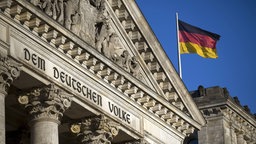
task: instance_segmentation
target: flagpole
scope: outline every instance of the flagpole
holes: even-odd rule
[[[176,11],[176,23],[177,37],[177,45],[178,51],[177,49],[178,53],[178,66],[179,72],[178,70],[180,78],[182,79],[182,75],[181,62],[180,48],[179,43],[179,29],[178,18],[178,14]]]

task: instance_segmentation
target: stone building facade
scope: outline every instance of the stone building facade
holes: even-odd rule
[[[190,95],[150,28],[134,0],[0,0],[0,7],[0,144],[71,144],[85,143],[90,144],[135,144],[139,143],[148,144],[180,144],[191,134],[196,130],[200,130],[206,122]]]
[[[242,107],[237,97],[232,98],[229,94],[228,90],[226,88],[222,88],[218,86],[215,87],[205,88],[199,85],[198,90],[191,92],[192,96],[205,118],[207,122],[205,126],[201,130],[197,132],[198,133],[190,138],[197,140],[199,144],[256,144],[256,115],[251,113],[247,105]]]

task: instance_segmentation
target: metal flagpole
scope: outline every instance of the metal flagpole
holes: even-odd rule
[[[176,22],[177,36],[177,41],[178,55],[178,64],[179,72],[178,70],[180,78],[182,79],[182,75],[181,62],[180,50],[179,39],[179,29],[178,18],[178,14],[176,11]]]

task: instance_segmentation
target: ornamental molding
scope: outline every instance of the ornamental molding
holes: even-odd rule
[[[78,36],[83,40],[93,47],[94,47],[101,53],[128,72],[138,79],[142,81],[142,76],[140,72],[140,67],[136,57],[129,54],[127,50],[121,46],[120,39],[116,32],[114,31],[113,26],[114,25],[106,8],[106,0],[58,0],[53,1],[45,0],[47,1],[37,0],[30,0],[30,4],[31,3],[42,11],[46,14],[51,17],[64,27],[72,32]]]
[[[76,134],[82,144],[110,144],[113,137],[117,135],[119,130],[119,125],[116,123],[107,118],[103,115],[99,115],[99,116],[88,118],[83,119],[82,121],[71,125],[70,129],[72,133]]]
[[[19,64],[10,59],[11,58],[1,56],[1,53],[0,56],[0,93],[4,93],[2,94],[7,95],[8,90],[10,86],[15,79],[19,77],[20,73],[20,70],[21,64]]]
[[[253,123],[248,119],[246,118],[235,110],[227,105],[218,105],[220,106],[211,107],[200,109],[200,110],[206,119],[207,120],[208,120],[219,117],[223,117],[224,119],[227,123],[229,128],[233,129],[236,134],[242,134],[244,138],[245,137],[246,137],[248,141],[252,141],[256,142],[256,134],[255,119]]]
[[[132,20],[124,6],[119,0],[117,4],[115,0],[106,2],[107,9],[111,8],[115,11],[115,15],[112,17],[118,17],[119,20],[128,18],[126,22],[122,22],[124,30],[138,30],[136,31],[127,31],[130,39],[143,59],[146,63],[152,75],[164,94],[159,96],[159,94],[155,92],[139,81],[136,78],[130,77],[130,73],[125,72],[101,56],[97,50],[92,48],[81,40],[72,32],[60,27],[59,23],[52,19],[50,19],[44,13],[38,13],[38,9],[36,8],[34,3],[29,3],[28,1],[14,0],[5,0],[0,2],[1,14],[3,14],[14,21],[21,26],[31,32],[42,40],[72,59],[83,68],[102,80],[106,83],[115,88],[137,104],[143,109],[151,114],[155,115],[157,119],[175,129],[184,135],[189,135],[196,129],[200,129],[202,124],[197,122],[193,119],[201,115],[197,115],[192,118],[183,102],[183,100],[176,91],[174,91],[173,86],[160,65],[153,53],[149,48],[145,40],[141,39],[139,29],[134,29],[128,26],[135,24]]]
[[[73,96],[57,88],[54,84],[51,84],[45,87],[35,88],[24,94],[20,96],[19,95],[18,102],[23,105],[24,105],[26,110],[27,110],[31,117],[32,121],[36,120],[45,119],[51,119],[55,120],[59,122],[65,111],[71,106],[72,98]]]

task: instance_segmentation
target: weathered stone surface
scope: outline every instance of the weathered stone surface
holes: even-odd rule
[[[78,77],[88,82],[88,86],[93,89],[98,93],[104,95],[112,101],[130,111],[138,118],[138,124],[135,130],[124,122],[120,122],[120,118],[109,115],[113,120],[121,123],[123,130],[119,137],[128,137],[127,141],[144,137],[151,143],[180,143],[185,136],[193,133],[195,128],[200,128],[204,121],[189,95],[180,78],[176,75],[174,69],[165,56],[160,45],[152,34],[149,28],[134,1],[124,0],[40,0],[36,0],[18,1],[14,0],[14,4],[4,6],[0,5],[1,13],[0,17],[7,21],[12,27],[10,34],[11,47],[10,49],[11,55],[25,64],[24,69],[28,70],[24,74],[33,77],[44,84],[49,82],[56,82],[60,86],[69,90],[73,93],[84,93],[82,89],[79,89],[87,86],[77,82],[72,86],[65,85],[60,79],[54,79],[47,65],[53,66],[57,65],[63,71],[65,76],[70,75],[78,75]],[[41,126],[39,122],[47,120],[58,123],[62,115],[55,111],[63,111],[60,109],[56,109],[45,103],[41,104],[30,105],[30,98],[21,97],[20,102],[25,104],[30,113],[33,114],[31,126],[36,125],[41,129]],[[76,101],[79,106],[75,106],[75,108],[82,108],[79,114],[73,109],[74,113],[65,115],[65,118],[73,120],[73,114],[77,118],[88,110],[97,115],[100,113],[106,114],[109,104],[102,109],[96,106],[88,100],[85,95],[76,95]],[[33,61],[25,61],[22,55],[23,48],[28,48],[34,51],[38,55],[45,59],[46,68],[38,69],[32,65]],[[143,125],[144,119],[147,119],[149,125]],[[56,125],[52,125],[52,131],[56,131]],[[51,126],[50,122],[45,124],[46,128]],[[59,135],[65,137],[65,131]],[[138,81],[138,79],[143,76],[143,81]],[[34,139],[41,139],[39,134],[35,135],[39,137]],[[47,108],[37,108],[43,105]],[[115,115],[123,116],[116,112]],[[41,113],[37,111],[45,111],[45,113]],[[46,130],[40,133],[48,133]],[[33,107],[37,110],[32,112]],[[21,54],[17,53],[18,48]],[[120,140],[121,143],[127,140]],[[84,7],[80,6],[82,2]],[[107,140],[109,136],[105,136]]]
[[[71,132],[75,133],[83,144],[111,144],[111,139],[112,141],[113,137],[117,135],[119,130],[118,125],[118,124],[108,119],[103,115],[101,115],[96,117],[85,119],[83,121],[72,125],[70,129],[71,129]]]
[[[64,113],[66,109],[67,109],[71,106],[72,96],[73,95],[68,94],[57,88],[54,84],[50,84],[50,85],[40,88],[36,88],[25,94],[20,96],[18,99],[19,103],[25,105],[25,109],[29,112],[32,121],[36,120],[45,119],[52,119],[58,121],[60,120]]]
[[[58,125],[60,124],[60,120],[64,113],[66,109],[67,109],[71,106],[72,96],[72,95],[66,93],[57,88],[54,84],[50,84],[50,85],[40,88],[36,88],[25,94],[20,96],[18,100],[20,104],[25,105],[25,108],[28,112],[31,118],[30,122],[29,122],[31,134],[31,143],[36,144],[57,144],[59,143],[58,136]]]
[[[20,75],[20,65],[16,63],[7,57],[2,57],[0,52],[0,132],[0,142],[4,144],[5,142],[5,98],[8,92],[8,90],[13,81]]]
[[[59,136],[58,129],[58,123],[52,121],[46,120],[42,120],[44,121],[39,121],[32,124],[31,125],[30,131],[31,133],[31,143],[34,144],[57,144],[59,143],[58,134]]]
[[[20,66],[22,66],[18,64],[13,61],[12,61],[7,57],[2,57],[0,53],[0,93],[4,93],[2,94],[6,95],[9,88],[14,79],[16,79],[20,74]]]
[[[256,133],[255,129],[256,125],[256,120],[250,112],[248,107],[242,107],[237,97],[233,99],[229,94],[228,90],[225,88],[221,88],[217,86],[216,87],[204,88],[203,86],[199,86],[198,90],[191,92],[192,97],[193,96],[196,103],[207,121],[207,125],[204,126],[198,133],[198,138],[199,144],[212,143],[217,144],[221,143],[222,144],[242,144],[251,142],[255,143],[256,139],[253,137],[253,133]]]

